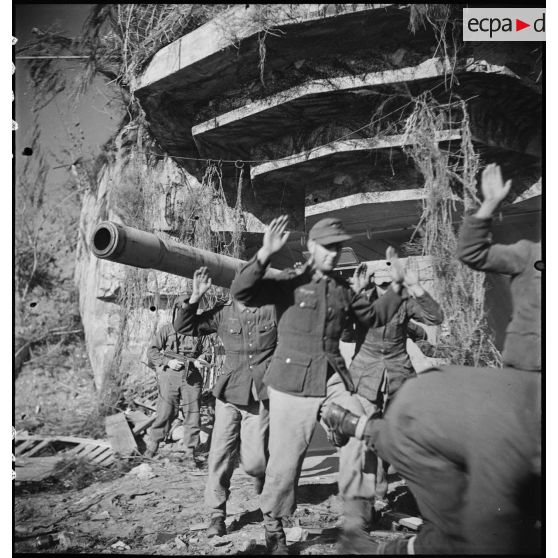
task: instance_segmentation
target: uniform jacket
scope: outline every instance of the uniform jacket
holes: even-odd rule
[[[246,307],[242,309],[233,301],[197,315],[198,304],[185,303],[177,313],[174,324],[177,331],[192,331],[200,335],[217,333],[223,344],[225,351],[224,369],[218,379],[213,390],[214,396],[226,402],[240,405],[249,405],[254,386],[259,399],[267,399],[267,389],[263,383],[263,377],[277,344],[277,317],[274,305],[265,305],[261,307]]]
[[[512,319],[507,329],[503,352],[504,365],[524,370],[541,371],[541,273],[533,265],[541,259],[541,244],[525,240],[509,245],[491,243],[491,228],[492,218],[480,219],[474,216],[467,216],[462,227],[458,244],[458,256],[461,261],[476,270],[511,275],[511,289],[513,309]]]
[[[278,312],[278,345],[264,378],[266,384],[280,391],[302,396],[325,396],[327,378],[334,372],[339,372],[348,390],[355,391],[339,348],[339,339],[349,320],[354,319],[366,325],[379,326],[388,322],[401,303],[402,297],[390,289],[382,299],[372,302],[359,295],[355,295],[345,280],[338,276],[317,276],[306,266],[300,271],[286,270],[273,277],[264,277],[266,268],[254,256],[241,270],[231,285],[231,294],[246,305],[275,304]]]
[[[409,321],[412,319],[430,325],[439,325],[443,320],[443,314],[439,305],[426,291],[422,296],[414,298],[410,297],[405,298],[397,311],[388,324],[375,328],[369,328],[364,334],[364,341],[361,334],[360,347],[357,338],[357,351],[349,369],[352,378],[357,392],[371,401],[376,401],[382,382],[385,370],[387,375],[388,395],[392,397],[405,380],[416,375],[406,348],[407,337],[420,342],[427,338],[425,330],[419,326]]]
[[[168,362],[172,359],[163,355],[160,351],[167,350],[193,358],[197,358],[202,353],[203,347],[202,340],[197,337],[190,334],[184,335],[175,331],[172,324],[166,324],[159,328],[151,340],[147,353],[148,359],[158,368],[162,370],[168,369]],[[189,363],[189,369],[194,369],[192,363]]]

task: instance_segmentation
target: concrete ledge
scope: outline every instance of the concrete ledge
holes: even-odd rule
[[[344,76],[327,80],[312,80],[263,99],[233,110],[201,123],[192,128],[192,136],[198,136],[240,120],[247,118],[307,96],[331,93],[337,91],[348,91],[361,88],[370,88],[376,86],[401,83],[442,77],[452,69],[451,61],[438,58],[433,58],[423,62],[419,65],[393,70],[363,74],[355,76]],[[519,79],[518,75],[505,66],[490,64],[484,61],[468,61],[463,68],[465,72],[503,75]]]
[[[248,9],[242,4],[225,11],[210,21],[165,47],[156,53],[144,72],[137,80],[133,87],[134,90],[142,89],[172,74],[204,60],[244,39],[251,37],[264,29],[264,22],[257,22],[257,5],[249,5]],[[269,10],[277,10],[274,14],[273,27],[292,25],[359,12],[370,11],[392,6],[394,4],[340,4],[336,5],[318,4],[269,4]],[[234,28],[234,37],[230,30]],[[406,8],[405,4],[397,7]]]
[[[302,152],[295,155],[251,167],[251,179],[254,180],[258,177],[287,167],[291,167],[305,162],[327,157],[333,154],[346,152],[367,151],[392,148],[412,144],[408,137],[404,135],[394,135],[382,139],[370,138],[366,138],[338,141]],[[461,134],[457,131],[448,130],[438,133],[438,142],[461,139]]]
[[[346,209],[352,209],[359,205],[368,204],[393,204],[399,202],[404,202],[415,201],[424,199],[424,188],[419,189],[397,190],[393,191],[373,192],[360,193],[313,205],[307,206],[305,210],[305,214],[306,218],[314,216],[322,217],[324,213]],[[385,207],[380,211],[386,211]]]

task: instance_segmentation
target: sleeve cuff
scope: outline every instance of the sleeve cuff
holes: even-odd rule
[[[258,257],[258,253],[256,252],[249,264],[251,264],[255,261],[255,264],[259,270],[264,271],[266,270],[270,263],[270,262],[269,258],[265,264],[261,263]]]

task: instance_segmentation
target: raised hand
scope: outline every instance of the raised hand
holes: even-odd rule
[[[418,273],[410,269],[405,269],[404,285],[406,286],[409,292],[413,296],[421,296],[424,292],[424,290],[420,283]]]
[[[273,219],[267,227],[264,234],[262,247],[258,252],[258,258],[260,262],[265,264],[271,256],[281,250],[287,241],[290,233],[286,231],[288,219],[288,215],[283,215],[274,219]]]
[[[212,280],[209,276],[207,267],[203,266],[194,271],[193,283],[193,287],[192,294],[190,298],[190,302],[193,303],[199,301],[204,294],[208,291],[212,284]]]
[[[351,283],[351,287],[356,294],[360,293],[360,291],[366,288],[369,283],[369,279],[367,275],[367,264],[363,262],[356,268],[352,277]]]
[[[499,165],[493,163],[486,166],[482,173],[481,180],[481,188],[484,199],[476,217],[489,217],[503,200],[505,199],[509,192],[511,187],[512,181],[508,180],[504,183]]]

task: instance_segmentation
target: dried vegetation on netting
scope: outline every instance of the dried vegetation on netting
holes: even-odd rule
[[[456,258],[457,238],[455,215],[460,210],[469,211],[479,202],[476,193],[476,176],[479,169],[478,157],[474,151],[465,102],[459,100],[446,104],[439,104],[426,94],[416,99],[413,114],[406,120],[405,131],[409,143],[405,149],[423,175],[426,194],[423,203],[423,212],[419,222],[420,237],[415,243],[424,255],[432,256],[434,268],[434,290],[445,316],[445,332],[439,337],[437,356],[450,363],[474,366],[501,366],[501,355],[494,345],[486,319],[485,310],[485,274],[471,270]],[[437,138],[439,132],[448,129],[457,130],[460,134],[460,140],[442,145]]]

